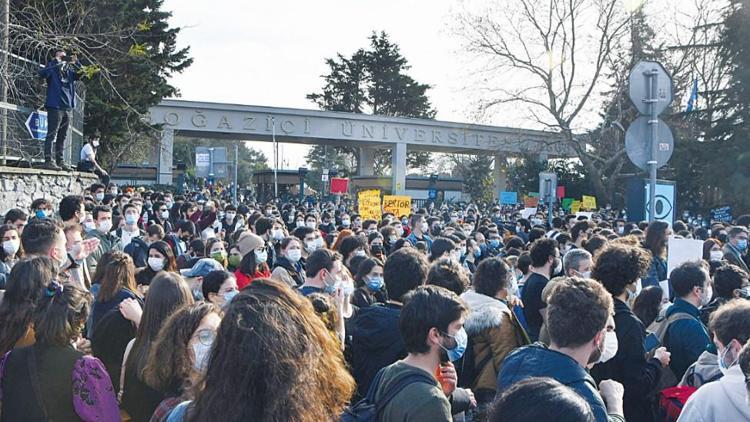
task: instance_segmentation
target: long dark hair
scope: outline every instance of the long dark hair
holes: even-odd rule
[[[65,346],[80,336],[89,313],[92,300],[92,295],[87,291],[73,284],[62,284],[55,281],[48,284],[44,295],[41,299],[34,319],[35,337],[36,344],[43,346]]]
[[[5,233],[9,231],[16,231],[18,237],[19,247],[16,253],[16,258],[22,258],[24,255],[23,247],[20,240],[20,233],[18,233],[17,229],[11,225],[7,224],[0,226],[0,243],[4,237]],[[0,261],[6,261],[9,257],[5,251],[4,248],[0,247]]]
[[[364,277],[371,272],[372,269],[377,266],[384,267],[384,264],[379,259],[375,258],[368,258],[359,264],[357,271],[354,277],[355,284],[358,288],[364,285]]]
[[[632,309],[633,312],[641,321],[646,328],[655,320],[659,313],[663,295],[663,289],[658,286],[648,286],[642,290],[640,294],[635,299]]]
[[[665,239],[666,232],[669,228],[668,223],[661,221],[650,222],[647,228],[646,237],[644,241],[644,247],[652,252],[653,256],[658,257],[664,257],[666,250],[667,243]]]
[[[178,269],[176,261],[175,256],[170,246],[166,242],[162,241],[158,241],[149,245],[149,253],[151,249],[155,249],[166,258],[166,262],[163,271],[172,272],[178,272]]]
[[[189,343],[195,331],[200,325],[202,320],[211,313],[221,314],[221,309],[209,302],[199,302],[191,305],[185,305],[178,309],[169,317],[161,328],[158,337],[149,353],[147,364],[144,369],[143,378],[148,385],[156,390],[169,394],[182,394],[193,370],[192,364],[188,349]]]
[[[160,272],[154,278],[149,288],[148,295],[132,349],[129,355],[126,367],[128,371],[134,370],[140,379],[147,362],[149,352],[163,324],[172,313],[182,305],[193,303],[193,298],[189,287],[180,275],[168,272]]]
[[[340,345],[330,334],[308,300],[281,282],[260,278],[245,288],[230,304],[219,328],[210,356],[203,388],[197,395],[188,411],[187,421],[207,421],[220,414],[226,422],[251,420],[258,422],[284,421],[311,422],[337,419],[354,391],[354,381],[346,369]]]
[[[267,262],[261,264],[257,264],[255,256],[254,250],[244,255],[242,259],[238,268],[241,273],[251,277],[253,276],[257,270],[264,272],[268,270],[268,266]]]
[[[4,296],[0,304],[0,350],[1,355],[15,347],[16,343],[26,334],[34,317],[36,308],[40,300],[44,297],[47,284],[56,278],[58,270],[53,260],[45,256],[41,256],[19,261],[13,268],[8,279]]]

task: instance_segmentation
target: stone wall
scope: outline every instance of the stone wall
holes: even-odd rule
[[[98,181],[98,177],[91,173],[70,172],[35,169],[29,169],[0,166],[0,213],[5,214],[10,208],[19,208],[28,210],[33,200],[39,198],[46,198],[56,207],[60,200],[67,195],[81,195],[85,188]]]

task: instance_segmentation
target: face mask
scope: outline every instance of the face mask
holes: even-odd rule
[[[704,289],[700,299],[701,299],[701,306],[706,306],[710,301],[712,297],[713,292],[712,291],[712,287],[709,285]]]
[[[35,212],[35,216],[40,219],[47,218],[47,215],[44,210],[38,210]]]
[[[420,225],[420,227],[421,231],[425,233],[429,231],[429,227],[428,223],[424,222]]]
[[[381,290],[384,284],[384,281],[382,277],[367,277],[365,281],[366,281],[366,285],[369,289],[373,291],[377,291]]]
[[[95,196],[96,201],[101,202],[104,198],[104,193],[96,193]]]
[[[229,304],[231,302],[233,298],[239,294],[239,291],[237,290],[233,290],[223,294],[224,302],[225,300],[225,306]]]
[[[232,212],[227,212],[225,216],[227,221],[229,222],[233,222],[235,217],[236,217],[236,213]]]
[[[498,239],[492,239],[489,241],[489,245],[494,248],[498,248],[500,245],[500,240]]]
[[[168,220],[170,215],[169,211],[164,211],[160,213],[160,215],[161,219],[166,220]]]
[[[611,359],[615,356],[618,350],[618,341],[615,332],[606,331],[605,334],[604,340],[599,353],[599,357],[595,363],[602,363],[606,362]]]
[[[134,225],[136,224],[138,220],[138,216],[135,214],[126,214],[125,217],[125,221],[127,225]]]
[[[325,245],[324,241],[322,237],[318,237],[315,241],[316,243],[316,247],[319,248],[323,248]]]
[[[305,225],[304,221],[296,221],[295,225],[296,225],[297,228],[301,227],[305,227]]]
[[[265,211],[265,215],[268,216],[270,216],[272,214],[272,210],[270,209],[266,209]]]
[[[8,255],[15,255],[18,250],[20,245],[20,241],[18,240],[9,240],[7,241],[3,241],[2,245],[3,247],[4,252]]]
[[[408,225],[408,219],[402,219],[401,222],[402,225]]]
[[[367,255],[365,251],[360,249],[355,251],[354,254],[356,256],[366,257]]]
[[[392,245],[396,243],[398,239],[397,237],[390,237],[389,239],[389,243]]]
[[[635,282],[635,291],[631,291],[627,288],[628,296],[628,302],[632,304],[634,299],[641,293],[642,287],[642,282],[640,278]]]
[[[474,251],[474,257],[476,258],[480,258],[482,254],[481,249],[477,249],[475,250]]]
[[[440,346],[447,354],[449,361],[456,361],[462,357],[465,351],[467,345],[468,339],[467,334],[463,327],[453,336],[452,336],[444,332],[445,336],[453,338],[456,343],[455,347],[451,349],[446,348],[441,344]]]
[[[723,252],[720,250],[711,250],[710,253],[710,260],[713,261],[721,261],[723,258]]]
[[[738,249],[743,252],[748,248],[748,241],[744,239],[738,241],[737,246]]]
[[[734,366],[738,360],[738,356],[733,360],[731,364],[727,365],[726,362],[726,357],[728,353],[732,348],[728,345],[722,352],[717,355],[718,365],[722,375],[727,375],[726,374],[730,367]]]
[[[298,262],[301,258],[301,250],[297,249],[292,249],[287,252],[287,257],[290,261],[294,263]]]
[[[351,223],[352,222],[348,219],[343,219],[342,222],[342,226],[347,227],[349,227]]]
[[[376,245],[371,245],[371,253],[374,255],[379,255],[383,253],[383,246],[378,244],[374,244]]]
[[[278,241],[283,239],[284,238],[284,234],[282,230],[281,229],[271,230],[271,238]]]
[[[196,370],[201,373],[205,373],[206,369],[207,369],[209,357],[210,357],[211,345],[205,345],[199,342],[193,345],[193,349],[195,357],[194,365],[193,365]]]
[[[335,295],[337,290],[342,286],[342,281],[337,277],[333,277],[329,272],[329,276],[324,280],[324,284],[323,291],[330,295]]]
[[[307,252],[312,252],[316,250],[317,248],[317,242],[314,240],[310,241],[305,242],[306,248],[309,251]]]
[[[228,257],[228,265],[234,268],[236,268],[240,265],[241,261],[241,257],[237,255],[232,255]]]
[[[624,226],[618,226],[617,231],[619,235],[623,235],[624,233]]]
[[[467,247],[466,246],[462,246],[464,247],[461,247],[460,253],[461,257],[467,256],[466,255],[467,251]]]
[[[306,222],[305,225],[310,228],[315,228],[316,224],[314,221],[308,221],[310,222]]]
[[[268,258],[267,252],[265,250],[263,251],[259,251],[257,250],[253,253],[255,253],[256,264],[260,264],[266,262]]]
[[[112,221],[110,220],[106,220],[99,224],[98,228],[99,232],[105,234],[109,233],[112,227]]]
[[[94,222],[84,222],[83,225],[86,231],[89,232],[95,230],[96,230],[96,226]]]
[[[153,271],[157,272],[161,271],[164,267],[164,259],[156,257],[149,257],[147,261],[147,262],[149,266]]]
[[[584,271],[582,272],[578,272],[579,276],[583,278],[590,279],[591,275],[591,271]]]
[[[222,264],[224,263],[227,257],[227,255],[225,251],[218,251],[211,253],[211,258]]]
[[[461,251],[451,251],[450,254],[450,256],[453,261],[460,262],[461,257],[460,252]]]

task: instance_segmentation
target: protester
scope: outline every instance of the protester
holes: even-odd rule
[[[583,397],[570,388],[551,378],[544,377],[526,379],[515,384],[500,395],[493,405],[491,414],[488,420],[490,422],[535,422],[553,420],[557,422],[595,422],[596,420],[591,407]]]
[[[670,303],[664,303],[664,293],[660,286],[649,286],[641,290],[640,294],[636,296],[631,309],[638,319],[642,322],[644,327],[649,327],[657,317],[665,305],[669,307]]]
[[[275,262],[271,277],[278,280],[286,283],[291,287],[295,288],[301,286],[304,282],[304,262],[302,259],[302,247],[300,241],[294,237],[284,237],[279,243],[280,252]]]
[[[648,225],[648,228],[643,246],[652,253],[652,260],[647,276],[642,279],[642,287],[654,286],[658,286],[661,281],[667,280],[667,244],[671,231],[668,224],[662,221],[655,221]]]
[[[213,420],[220,414],[223,421],[256,421],[260,422],[283,421],[317,422],[323,420],[333,420],[339,417],[355,388],[352,378],[346,370],[340,347],[330,335],[308,301],[280,282],[260,278],[247,287],[232,301],[218,329],[208,361],[203,389],[197,393],[194,400],[180,404],[168,418],[168,422]],[[252,359],[251,356],[263,356],[263,359]]]
[[[267,264],[268,256],[263,239],[248,231],[241,234],[237,243],[237,248],[242,258],[234,273],[240,290],[257,279],[262,278],[268,278],[272,275]]]
[[[102,259],[107,261],[105,268],[101,272],[102,275],[99,279],[99,287],[93,307],[91,321],[90,319],[91,330],[88,334],[92,336],[97,324],[103,315],[112,309],[117,308],[125,299],[140,299],[137,291],[135,279],[135,270],[132,259],[125,252],[116,251],[106,253]]]
[[[747,273],[750,273],[747,263],[745,259],[748,249],[748,229],[743,226],[734,226],[727,232],[728,240],[723,247],[724,259],[728,261],[729,263],[737,266]]]
[[[20,235],[15,227],[7,224],[4,225],[0,227],[0,239],[2,242],[2,248],[0,248],[0,290],[4,290],[6,285],[7,278],[16,262],[25,255],[21,246]]]
[[[711,302],[700,308],[700,318],[704,325],[708,325],[710,315],[718,309],[722,305],[735,298],[750,298],[750,281],[747,273],[737,266],[732,264],[725,264],[716,269],[713,276],[713,294]]]
[[[136,275],[136,281],[138,285],[149,286],[156,275],[162,271],[169,272],[177,272],[178,270],[175,258],[169,245],[166,242],[160,241],[149,244],[147,266],[139,269]]]
[[[540,311],[545,307],[542,296],[542,291],[553,275],[562,271],[562,262],[556,241],[552,239],[544,238],[538,240],[531,246],[530,255],[532,263],[530,270],[531,274],[527,279],[525,283],[521,298],[524,305],[523,312],[528,328],[528,335],[532,341],[536,341],[539,337],[543,319],[542,315]]]

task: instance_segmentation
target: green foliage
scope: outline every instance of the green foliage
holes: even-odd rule
[[[369,50],[359,49],[350,58],[340,54],[334,59],[327,59],[326,63],[330,70],[328,74],[323,75],[324,85],[321,92],[309,94],[306,97],[325,110],[351,112],[403,117],[434,118],[436,111],[432,108],[426,93],[431,86],[419,83],[405,73],[410,67],[405,57],[401,55],[398,45],[392,42],[384,31],[378,34],[373,32],[369,38],[370,44]],[[321,165],[337,166],[340,174],[350,175],[357,170],[351,163],[356,161],[359,154],[355,148],[348,146],[327,147],[340,158],[330,156],[328,160],[322,160],[325,147],[315,145],[307,156],[311,172],[309,177],[314,187],[320,185]],[[384,174],[391,166],[391,149],[379,149],[375,157],[374,168],[376,174]],[[413,151],[408,154],[407,165],[411,168],[424,169],[430,162],[430,153]]]
[[[490,155],[466,155],[462,156],[453,157],[454,171],[464,180],[463,187],[463,192],[470,194],[472,202],[491,202],[494,196],[493,192],[494,186],[493,173],[492,166],[493,168],[494,157]]]
[[[230,142],[222,140],[193,138],[176,138],[173,149],[175,163],[184,163],[186,167],[186,172],[190,178],[195,176],[195,148],[200,146],[211,147],[223,147],[227,148],[227,160],[234,162],[234,144],[239,141]],[[267,156],[262,152],[248,147],[244,142],[240,142],[238,150],[239,154],[238,161],[238,174],[239,186],[246,186],[252,184],[252,176],[254,171],[265,169],[269,169]],[[232,170],[230,168],[230,177],[226,184],[231,183]]]
[[[508,176],[511,191],[515,191],[522,195],[539,191],[539,172],[554,172],[558,178],[558,186],[566,186],[566,197],[580,198],[584,195],[594,195],[593,187],[586,176],[586,168],[577,161],[567,160],[549,160],[545,162],[539,161],[534,155],[526,155],[518,159],[509,167]],[[602,201],[609,200],[602,197]]]

